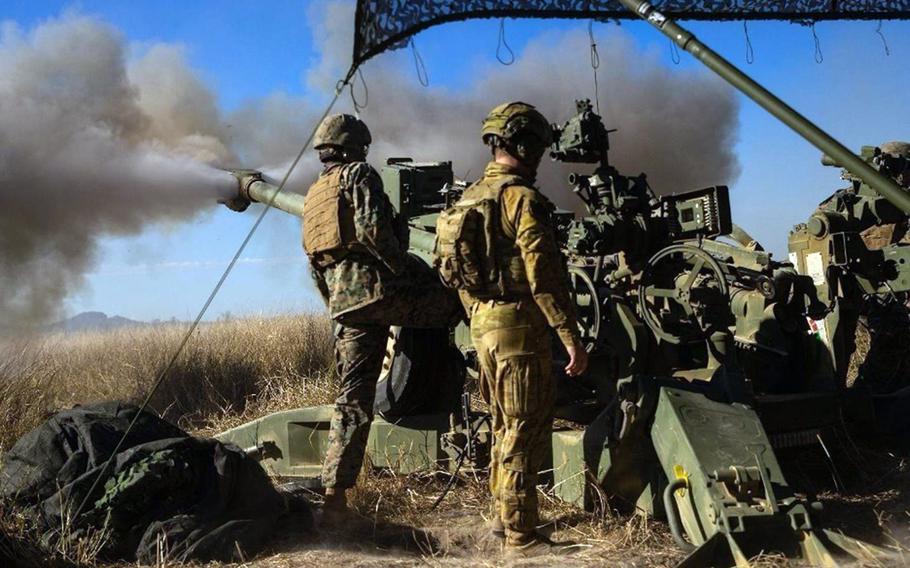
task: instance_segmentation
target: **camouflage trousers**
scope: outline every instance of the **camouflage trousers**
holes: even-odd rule
[[[381,369],[389,332],[388,325],[353,325],[335,324],[335,356],[336,370],[341,383],[331,421],[327,451],[322,472],[323,485],[327,488],[349,488],[354,485],[362,465],[373,415],[373,408],[376,391],[376,385]]]
[[[907,349],[910,344],[910,312],[906,299],[902,296],[897,299],[885,300],[867,299],[859,322],[869,330],[869,344],[868,351],[858,370],[857,381],[876,394],[884,394],[896,391],[910,384],[910,354]]]
[[[463,312],[456,296],[437,283],[437,287],[426,287],[410,290],[400,289],[393,295],[359,309],[344,313],[336,318],[334,350],[337,375],[340,380],[340,392],[335,402],[335,408],[331,422],[326,456],[322,472],[323,486],[329,488],[353,488],[362,465],[371,424],[373,419],[376,388],[386,350],[391,325],[421,328],[441,327],[460,318]]]
[[[531,299],[520,302],[495,301],[476,304],[471,319],[471,335],[481,365],[481,391],[490,406],[494,440],[491,455],[490,489],[493,501],[493,514],[500,518],[506,531],[507,545],[525,544],[533,534],[539,521],[537,491],[538,473],[550,454],[554,404],[556,392],[552,369],[551,339],[545,318]]]

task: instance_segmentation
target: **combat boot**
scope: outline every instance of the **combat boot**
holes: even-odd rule
[[[497,516],[491,520],[490,525],[490,532],[492,536],[498,539],[505,539],[505,528],[500,518]]]
[[[324,503],[321,510],[320,523],[321,526],[331,526],[340,524],[349,518],[350,512],[347,503],[346,495],[343,490],[337,493],[333,491],[327,490]]]
[[[518,542],[506,541],[505,553],[507,557],[527,558],[551,554],[556,555],[563,555],[570,554],[577,549],[571,547],[572,543],[558,543],[551,540],[544,535],[535,532],[526,539]]]

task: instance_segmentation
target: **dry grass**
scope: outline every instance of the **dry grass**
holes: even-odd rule
[[[273,411],[328,402],[334,398],[330,320],[320,315],[240,319],[201,325],[151,401],[152,408],[180,426],[198,435],[210,434]],[[0,342],[0,454],[9,449],[16,440],[57,410],[92,401],[115,399],[139,403],[166,365],[186,329],[183,325],[158,326],[17,339]],[[35,566],[92,566],[103,535],[93,535],[68,548],[58,547],[50,557],[31,541],[29,528],[25,520],[0,502],[0,565],[6,552]],[[72,545],[69,538],[59,542]]]
[[[322,316],[284,316],[271,318],[253,318],[208,324],[199,329],[152,402],[154,409],[194,434],[207,435],[275,411],[330,402],[337,391],[332,368],[330,321]],[[314,534],[302,527],[286,526],[268,551],[246,565],[267,568],[302,566],[498,566],[506,563],[497,540],[490,538],[486,526],[489,504],[485,477],[463,474],[437,511],[430,506],[446,484],[448,474],[432,472],[403,476],[388,471],[366,469],[351,499],[356,516],[341,528]],[[0,452],[58,408],[103,399],[139,400],[150,387],[181,337],[183,326],[162,326],[14,341],[0,345]],[[542,515],[554,540],[576,542],[575,555],[513,562],[521,566],[557,564],[567,566],[672,566],[682,559],[664,524],[639,515],[620,515],[606,506],[593,513],[582,512],[541,491]],[[871,529],[878,530],[906,522],[907,509],[904,486],[895,495],[893,477],[883,480],[863,496],[822,495],[835,519],[833,526],[860,536],[850,521],[871,516]],[[5,552],[13,551],[19,558],[33,558],[35,566],[100,566],[93,553],[97,540],[87,540],[70,549],[50,554],[36,547],[22,518],[0,505],[0,565]],[[777,557],[763,557],[757,566],[784,566],[792,563]],[[901,462],[898,478],[906,480],[906,466]]]
[[[291,533],[273,545],[272,553],[264,556],[252,565],[263,568],[319,564],[325,566],[441,566],[452,567],[513,565],[520,566],[673,566],[682,559],[665,526],[642,515],[621,515],[608,509],[592,513],[581,511],[540,489],[541,517],[550,522],[541,529],[555,540],[570,545],[571,555],[551,555],[529,559],[512,560],[503,554],[501,542],[489,535],[489,495],[485,476],[464,473],[436,511],[430,508],[448,480],[448,473],[432,472],[398,475],[390,471],[366,468],[351,496],[353,516],[340,527],[327,529],[316,535],[299,535]]]
[[[325,316],[307,316],[240,319],[203,325],[198,329],[151,402],[152,408],[185,429],[206,433],[275,410],[328,402],[334,398],[330,321]],[[0,452],[7,450],[16,439],[58,409],[97,400],[140,401],[163,370],[186,329],[182,324],[151,327],[129,328],[106,333],[92,332],[10,341],[0,345]]]

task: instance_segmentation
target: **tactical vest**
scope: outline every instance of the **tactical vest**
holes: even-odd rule
[[[344,195],[346,166],[337,166],[322,174],[309,189],[304,200],[303,217],[303,246],[308,256],[312,259],[318,255],[325,255],[336,260],[356,245],[353,208]]]
[[[523,184],[522,178],[515,176],[505,176],[480,181],[469,187],[456,203],[442,212],[437,221],[436,243],[434,249],[434,265],[446,287],[465,291],[479,299],[508,298],[529,294],[530,290],[523,260],[515,243],[515,237],[504,234],[502,222],[501,201],[503,191],[510,186]]]

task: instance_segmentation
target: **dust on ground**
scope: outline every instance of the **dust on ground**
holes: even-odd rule
[[[301,518],[287,520],[266,551],[237,565],[260,568],[314,566],[322,568],[400,566],[674,566],[684,557],[671,538],[665,523],[633,513],[620,513],[608,506],[589,513],[563,503],[544,490],[539,493],[543,518],[551,523],[543,529],[556,541],[573,541],[572,554],[512,560],[503,555],[500,543],[488,535],[487,523],[489,500],[485,477],[463,474],[435,512],[430,507],[450,479],[443,473],[396,475],[384,470],[365,470],[351,500],[355,513],[343,526],[315,531]],[[330,402],[337,386],[331,371],[331,328],[325,315],[249,318],[208,324],[200,329],[152,405],[156,410],[197,435],[209,435],[275,411]],[[138,400],[147,390],[181,334],[182,326],[165,326],[12,342],[0,348],[0,452],[56,409],[100,399]],[[910,539],[910,452],[878,449],[891,446],[881,439],[846,439],[835,457],[837,472],[831,471],[821,458],[818,469],[805,471],[818,485],[805,495],[824,503],[823,525],[874,544],[908,550]],[[4,545],[4,533],[38,555],[35,566],[117,567],[92,556],[91,550],[42,552],[0,502],[0,553]],[[791,566],[799,563],[767,555],[756,564],[762,566]],[[810,452],[801,450],[795,457],[798,466],[808,468]],[[317,511],[321,497],[309,494]],[[786,475],[790,480],[793,464],[785,463]],[[860,352],[869,347],[860,336]],[[910,564],[898,556],[895,565]],[[159,566],[178,566],[165,560]]]

